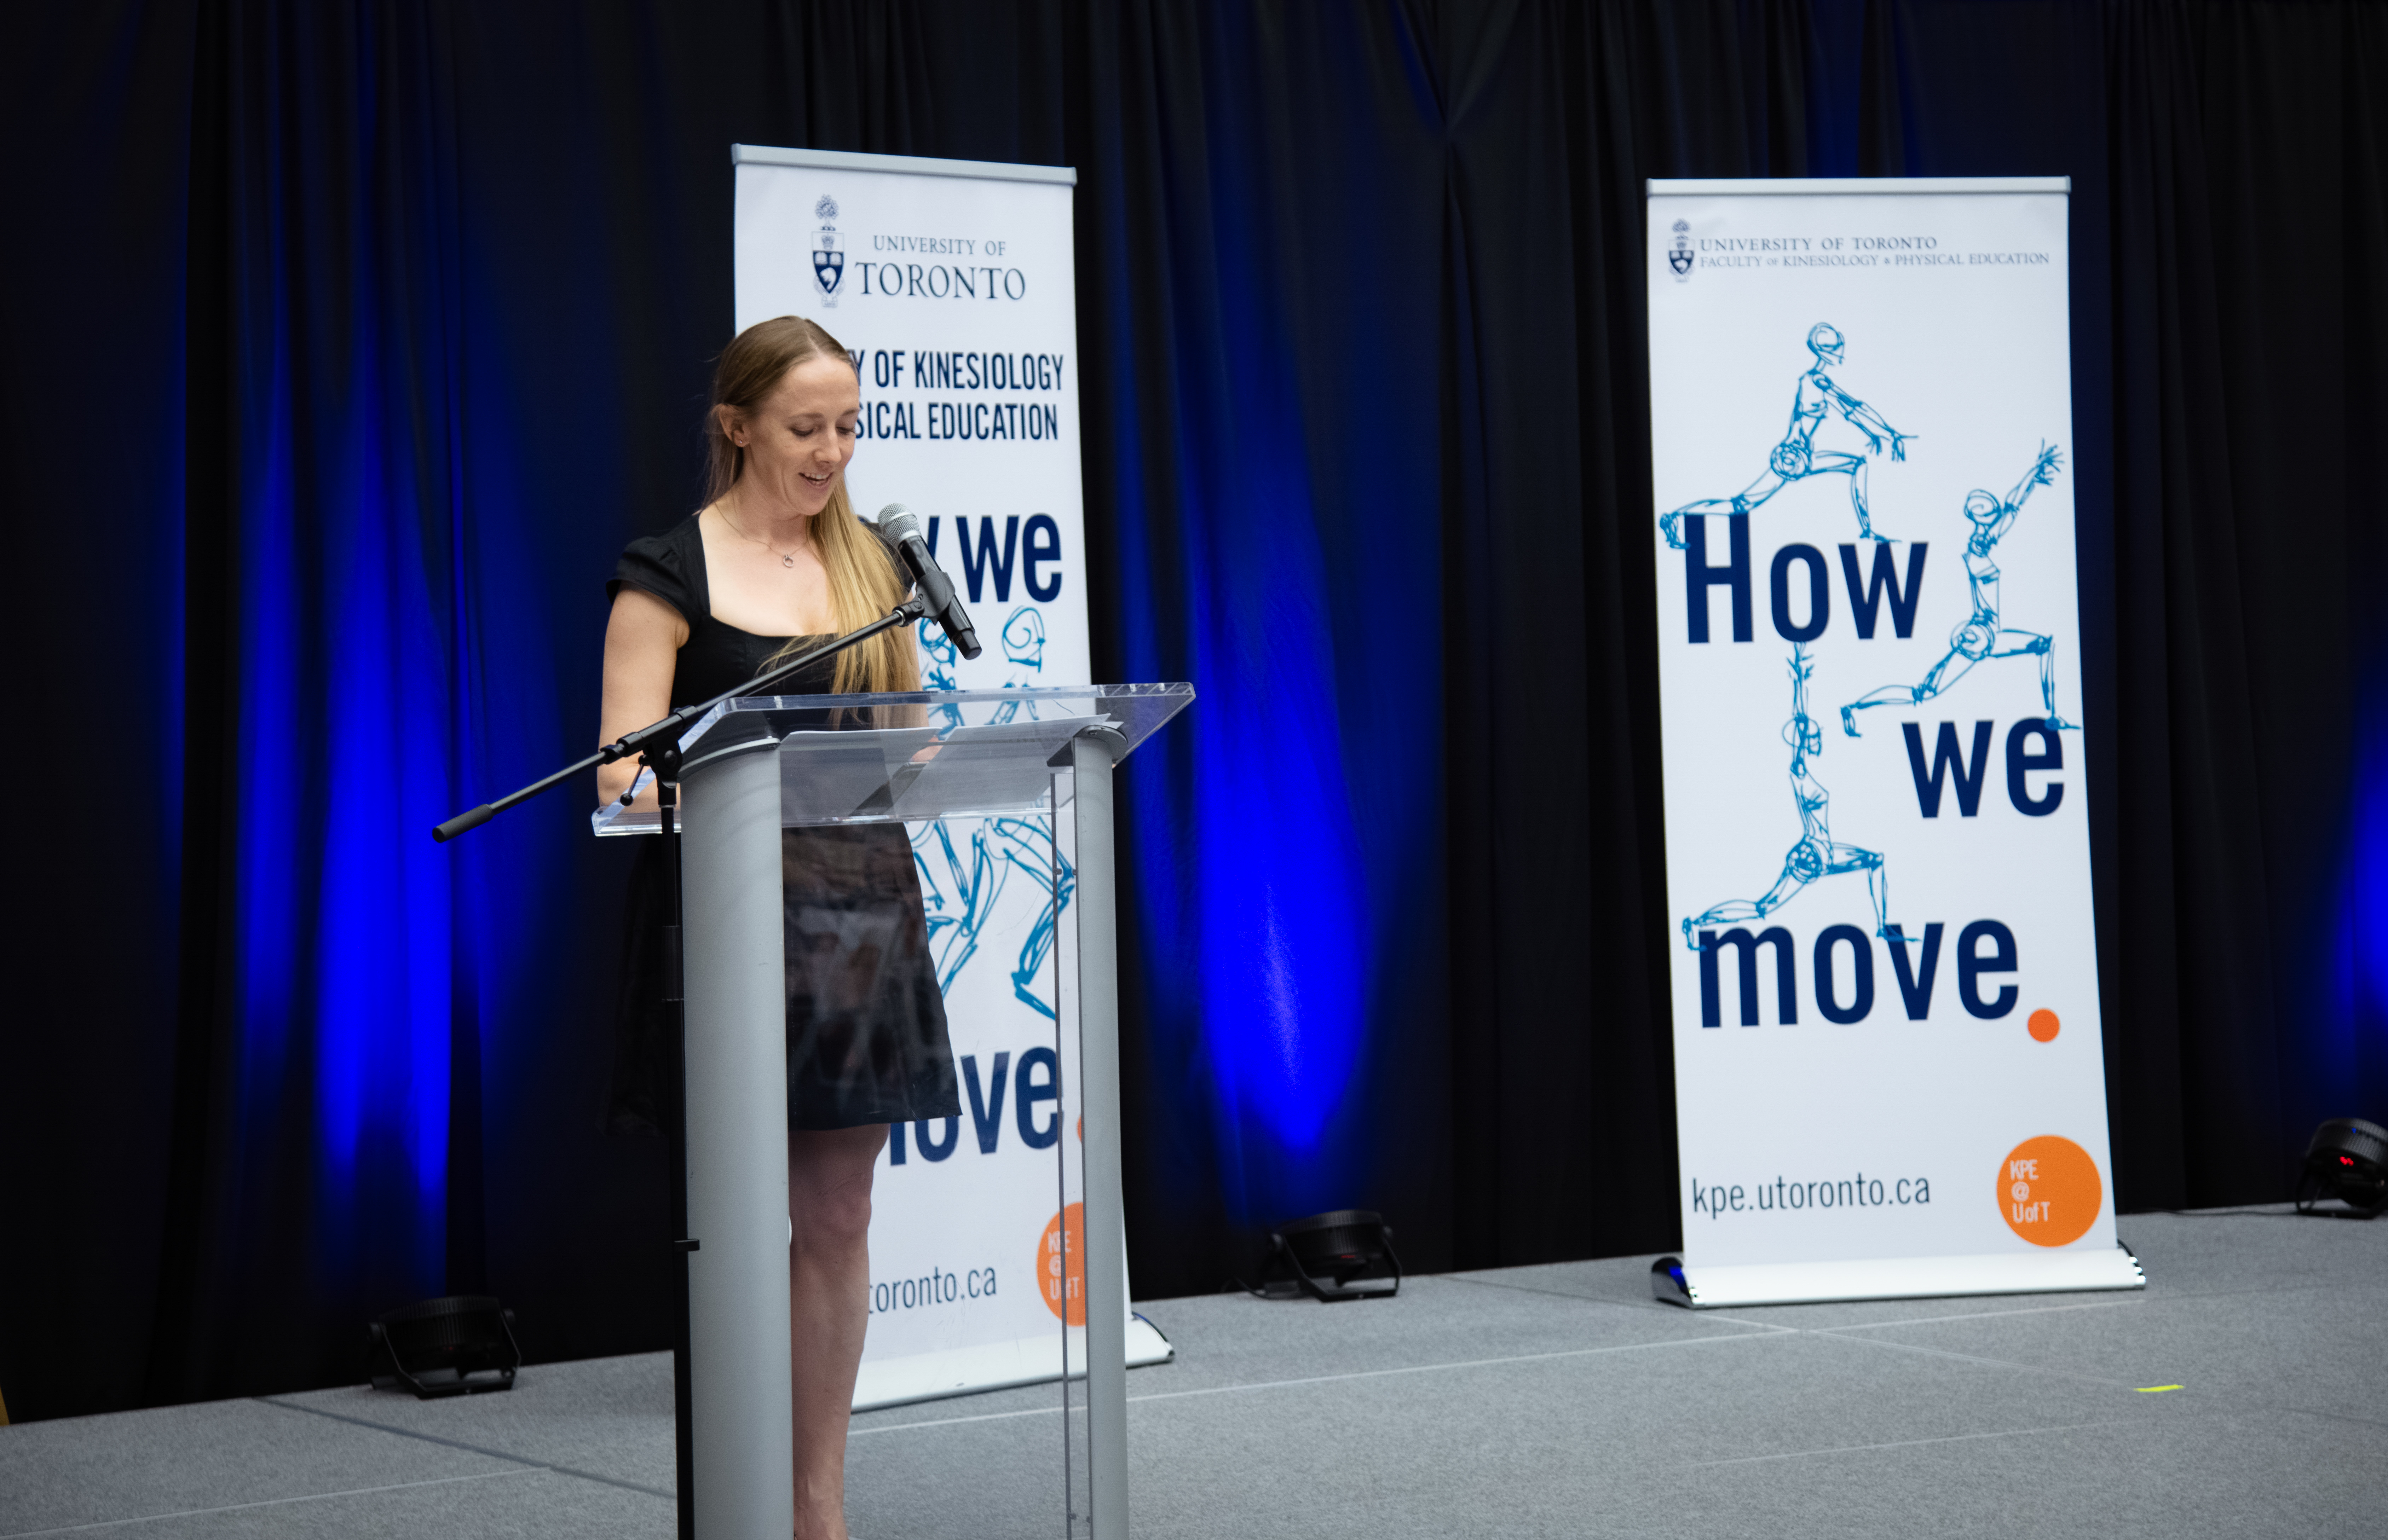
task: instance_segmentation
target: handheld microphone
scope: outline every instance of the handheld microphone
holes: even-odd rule
[[[965,659],[975,659],[983,650],[968,615],[949,579],[941,570],[921,536],[919,518],[901,503],[891,503],[881,511],[877,524],[882,533],[895,542],[930,612]]]

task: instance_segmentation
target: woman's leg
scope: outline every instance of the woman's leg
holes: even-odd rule
[[[867,1236],[875,1159],[889,1131],[883,1124],[831,1131],[790,1131],[791,1285],[795,1534],[807,1540],[845,1540],[843,1468],[851,1403],[866,1327],[869,1281]]]

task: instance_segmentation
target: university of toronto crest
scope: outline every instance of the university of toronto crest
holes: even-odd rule
[[[816,237],[811,258],[816,281],[827,308],[837,306],[845,258],[834,222],[838,213],[838,206],[833,198],[825,195],[815,204],[814,214],[822,221]]]
[[[1669,263],[1679,282],[1688,278],[1696,260],[1696,255],[1688,240],[1689,224],[1679,219],[1672,226],[1674,240],[1673,247],[1666,253]]]

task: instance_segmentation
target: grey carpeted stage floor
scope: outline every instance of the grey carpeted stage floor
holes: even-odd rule
[[[2348,1536],[2388,1530],[2388,1222],[2140,1215],[2119,1225],[2151,1278],[2144,1294],[1949,1299],[1686,1313],[1648,1300],[1645,1256],[1413,1280],[1394,1302],[1326,1306],[1224,1295],[1139,1306],[1175,1342],[1178,1361],[1130,1374],[1134,1526],[1144,1535],[1422,1537],[1458,1535],[1866,1536],[1977,1535]],[[0,1536],[99,1532],[165,1540],[222,1535],[663,1537],[672,1531],[668,1358],[643,1357],[531,1368],[512,1394],[430,1403],[358,1389],[297,1395],[0,1429]],[[860,1416],[849,1461],[849,1517],[857,1538],[1058,1536],[1062,1420],[1051,1386]]]

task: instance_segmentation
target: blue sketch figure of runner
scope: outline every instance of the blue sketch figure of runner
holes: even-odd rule
[[[916,627],[922,654],[921,688],[925,691],[951,692],[959,689],[955,672],[959,656],[952,641],[932,619],[922,619]],[[948,701],[931,708],[931,724],[947,731],[963,726],[963,714],[959,705]]]
[[[964,847],[958,846],[948,823],[942,820],[924,826],[911,840],[922,885],[927,928],[941,991],[948,991],[975,952],[1010,877],[1023,875],[1040,894],[1037,913],[1020,949],[1011,977],[1015,996],[1048,1016],[1055,1015],[1050,1001],[1037,992],[1036,979],[1053,948],[1060,916],[1074,894],[1074,867],[1056,852],[1049,827],[1035,818],[997,817],[977,822]]]
[[[1841,708],[1842,724],[1848,737],[1860,737],[1855,713],[1878,706],[1919,704],[1939,696],[1983,659],[2037,655],[2039,664],[2046,725],[2051,729],[2074,729],[2077,726],[2057,715],[2051,637],[2001,625],[2000,571],[1990,553],[2013,524],[2026,498],[2035,487],[2050,485],[2062,465],[2059,450],[2043,443],[2029,472],[2004,500],[1980,488],[1967,494],[1963,511],[1973,526],[1964,555],[1971,598],[1971,614],[1951,632],[1950,650],[1915,686],[1886,685]]]
[[[1699,951],[1698,931],[1719,924],[1764,918],[1789,902],[1810,884],[1825,877],[1864,872],[1876,920],[1875,936],[1891,936],[1886,915],[1886,871],[1880,852],[1832,840],[1829,827],[1829,791],[1815,777],[1810,762],[1824,749],[1822,731],[1806,710],[1807,687],[1814,668],[1804,649],[1795,644],[1790,661],[1794,713],[1781,734],[1792,750],[1788,779],[1800,824],[1800,839],[1785,856],[1781,874],[1771,889],[1755,900],[1728,900],[1681,924],[1686,945]]]
[[[1056,851],[1049,825],[1035,818],[1003,817],[991,820],[988,828],[1010,872],[1018,873],[1034,885],[1040,895],[1040,906],[1017,954],[1011,978],[1015,997],[1049,1017],[1055,1015],[1052,1004],[1036,991],[1036,982],[1054,947],[1061,915],[1068,906],[1074,890],[1074,867]]]
[[[1816,448],[1813,435],[1829,412],[1836,412],[1865,437],[1871,454],[1880,454],[1886,445],[1894,460],[1905,461],[1905,444],[1919,435],[1899,434],[1872,407],[1838,385],[1825,371],[1842,362],[1847,344],[1841,333],[1830,323],[1819,322],[1807,336],[1814,363],[1798,380],[1786,435],[1770,453],[1767,470],[1745,490],[1730,498],[1697,500],[1661,515],[1661,531],[1670,548],[1684,549],[1681,526],[1684,517],[1713,514],[1745,518],[1791,483],[1820,473],[1840,473],[1849,478],[1849,496],[1862,538],[1885,539],[1873,531],[1867,491],[1867,457],[1836,450]]]
[[[941,819],[920,827],[911,840],[921,884],[926,928],[941,990],[948,990],[963,966],[976,951],[978,935],[985,921],[986,901],[991,898],[992,860],[981,844],[958,850],[949,823]]]
[[[1007,690],[1032,688],[1041,675],[1046,639],[1045,625],[1039,610],[1024,604],[1015,609],[1007,618],[1000,633],[1001,647],[1010,667],[1001,688]],[[997,707],[990,721],[1003,724],[1016,719],[1024,708],[1028,720],[1040,720],[1035,700],[1010,700]]]

